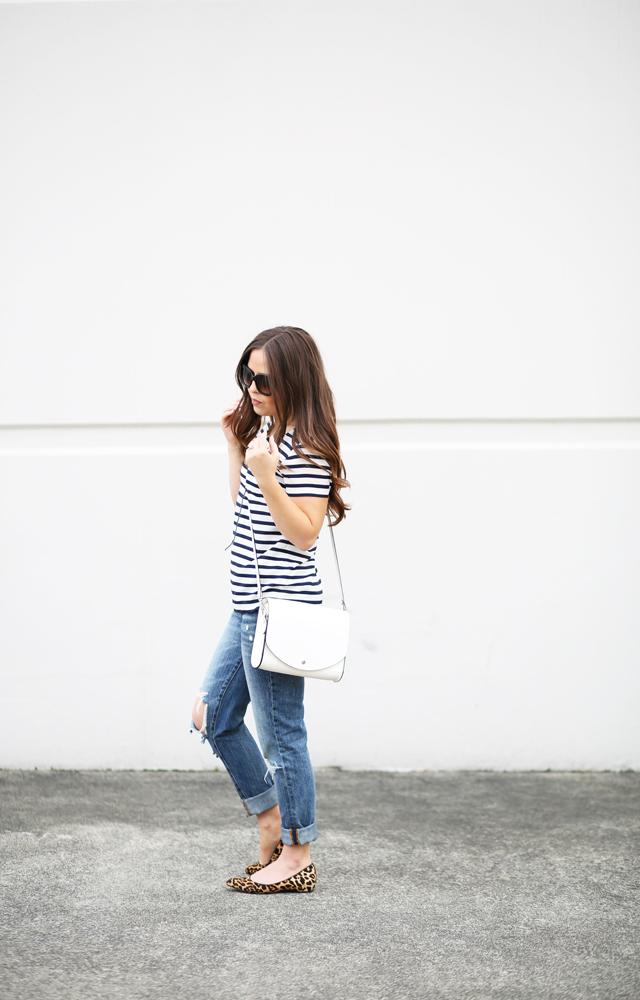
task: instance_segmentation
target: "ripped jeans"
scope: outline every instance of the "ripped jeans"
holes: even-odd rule
[[[304,678],[252,668],[250,658],[258,612],[234,611],[219,642],[201,687],[202,700],[206,706],[201,734],[224,764],[249,815],[257,814],[279,804],[282,824],[282,839],[285,844],[304,844],[318,839],[315,818],[315,782],[307,747],[307,734],[304,722]],[[245,724],[244,715],[251,700],[262,753]]]

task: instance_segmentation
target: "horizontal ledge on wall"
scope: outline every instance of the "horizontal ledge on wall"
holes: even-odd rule
[[[466,424],[481,425],[543,425],[558,424],[562,425],[605,424],[640,424],[640,416],[602,416],[556,417],[390,417],[338,418],[338,425],[343,426],[401,425],[412,424],[435,426],[442,425],[462,425]],[[220,421],[173,421],[46,423],[0,423],[0,431],[76,430],[181,429],[213,429],[220,428]]]
[[[341,451],[345,453],[380,452],[414,452],[481,451],[502,452],[550,451],[627,451],[640,450],[640,441],[493,441],[403,442],[356,442],[343,444]],[[227,447],[222,445],[166,446],[135,445],[131,446],[103,446],[87,447],[69,446],[0,448],[0,458],[21,457],[104,457],[127,456],[196,456],[227,455]]]
[[[597,441],[462,441],[428,442],[421,441],[409,442],[373,442],[347,443],[340,449],[345,452],[394,451],[565,451],[588,450],[640,450],[640,441]]]

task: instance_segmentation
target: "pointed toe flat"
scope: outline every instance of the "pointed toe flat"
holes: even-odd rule
[[[246,874],[250,876],[267,866],[257,862],[249,865],[245,870]],[[268,863],[267,864],[273,863],[281,854],[283,847],[282,839],[276,847]]]
[[[231,878],[225,883],[233,890],[251,894],[272,894],[282,892],[296,892],[309,893],[314,890],[316,883],[316,871],[313,863],[301,871],[284,880],[270,884],[255,883],[250,877],[239,877]]]

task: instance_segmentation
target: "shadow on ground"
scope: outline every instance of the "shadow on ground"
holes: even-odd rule
[[[330,769],[317,772],[319,840],[313,854],[319,881],[314,895],[247,896],[229,891],[224,882],[257,858],[255,821],[247,819],[225,773],[204,772],[0,772],[2,803],[2,1000],[121,1000],[204,998],[208,1000],[391,1000],[481,1000],[485,998],[619,1000],[640,997],[638,848],[640,773],[419,773],[347,772]]]

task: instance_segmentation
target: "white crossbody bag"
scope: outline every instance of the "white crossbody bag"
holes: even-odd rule
[[[255,668],[305,677],[338,681],[343,677],[349,634],[349,617],[346,607],[333,530],[329,521],[332,545],[341,592],[342,610],[288,599],[265,597],[262,593],[255,536],[249,508],[249,515],[256,572],[258,595],[260,604],[250,664]]]

